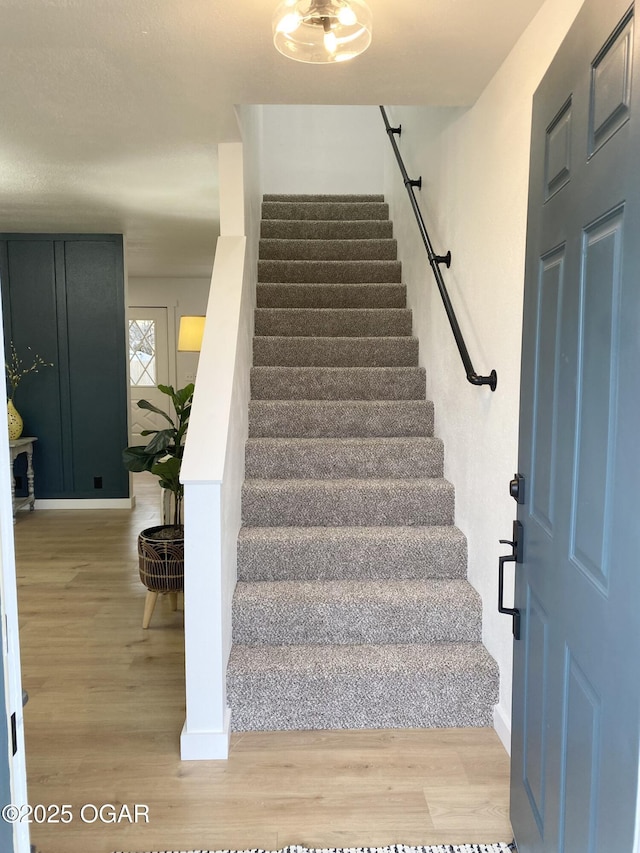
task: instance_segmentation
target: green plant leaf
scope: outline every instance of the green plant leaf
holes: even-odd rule
[[[160,485],[164,488],[168,489],[176,493],[181,493],[182,488],[179,479],[181,464],[181,460],[175,457],[168,458],[157,462],[151,467],[151,472],[160,478]]]
[[[142,409],[154,412],[163,416],[173,427],[173,421],[166,412],[145,400],[140,400],[137,402],[137,406]]]
[[[184,411],[188,402],[193,395],[194,391],[194,383],[189,383],[189,384],[175,393],[175,401],[176,409],[180,408]]]
[[[157,455],[165,452],[169,446],[174,441],[175,435],[175,429],[158,431],[145,447],[145,451],[149,454]]]
[[[129,471],[134,472],[150,471],[156,459],[156,454],[149,454],[143,446],[132,446],[123,450],[122,456],[124,465]]]
[[[159,391],[169,396],[173,399],[175,396],[175,390],[173,386],[160,384],[157,387]]]

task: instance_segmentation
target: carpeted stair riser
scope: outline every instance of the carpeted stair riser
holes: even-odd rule
[[[368,261],[361,260],[258,260],[258,282],[324,283],[367,283],[372,282],[389,283],[401,281],[401,265],[399,261],[391,260]]]
[[[238,579],[245,581],[308,580],[416,580],[430,578],[466,578],[467,556],[466,539],[460,530],[452,525],[433,526],[406,527],[242,527],[238,542]]]
[[[348,237],[354,239],[390,239],[393,235],[393,229],[392,222],[388,220],[352,220],[273,219],[262,220],[260,234],[263,239],[290,239],[321,240],[344,239]]]
[[[425,373],[423,368],[413,367],[382,368],[354,367],[282,367],[264,366],[251,368],[251,395],[253,399],[293,399],[320,400],[324,399],[379,400],[421,399],[425,397]]]
[[[257,285],[257,308],[321,308],[330,309],[353,308],[368,309],[383,308],[406,309],[406,286],[398,283],[338,284],[325,284],[263,283]]]
[[[442,479],[389,479],[280,480],[246,479],[242,494],[242,519],[245,526],[370,526],[437,525],[454,524],[454,490],[450,483]]]
[[[397,257],[397,244],[395,240],[365,239],[308,240],[292,239],[268,239],[262,238],[259,244],[259,259],[266,260],[387,260],[395,261]]]
[[[341,204],[349,202],[368,203],[384,203],[384,195],[380,194],[263,194],[263,202],[284,202],[292,204],[302,204],[322,202],[326,203]]]
[[[350,308],[340,309],[318,308],[256,308],[254,335],[299,336],[332,336],[341,337],[410,336],[412,331],[412,318],[411,311],[404,309],[368,309]]]
[[[433,436],[434,414],[432,401],[417,400],[253,400],[249,404],[249,437],[256,437],[366,437]]]
[[[389,215],[388,203],[380,202],[316,202],[294,203],[283,201],[264,201],[262,205],[262,220],[272,219],[315,220],[387,220]]]
[[[246,478],[267,479],[335,479],[348,478],[355,479],[388,477],[397,479],[414,478],[443,477],[443,442],[436,438],[326,438],[314,439],[306,438],[272,438],[248,439],[246,446],[245,472]]]
[[[309,646],[232,646],[229,664],[227,697],[232,708],[233,730],[277,730],[447,727],[492,726],[493,706],[498,700],[498,676],[496,664],[481,644],[462,644]]]
[[[327,366],[331,367],[346,366],[368,367],[395,366],[418,366],[418,339],[413,337],[377,337],[373,338],[361,337],[309,337],[263,336],[254,338],[253,347],[253,360],[255,366]]]
[[[477,593],[466,580],[395,580],[385,580],[292,581],[238,583],[233,602],[233,642],[244,645],[387,644],[458,642],[481,642],[481,600]]]

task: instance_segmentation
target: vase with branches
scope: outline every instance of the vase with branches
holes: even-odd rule
[[[32,352],[31,347],[26,347],[31,356],[31,364],[26,363],[19,355],[13,341],[10,341],[10,355],[8,361],[5,361],[5,369],[7,385],[9,438],[16,439],[22,434],[23,424],[22,418],[15,407],[14,398],[18,387],[26,375],[33,373],[38,373],[41,368],[53,367],[53,363],[45,361],[39,354]]]

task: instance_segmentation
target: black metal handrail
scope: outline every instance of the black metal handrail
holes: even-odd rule
[[[466,373],[467,380],[472,384],[477,386],[488,385],[494,392],[497,385],[497,376],[496,371],[492,370],[489,376],[481,376],[476,373],[471,360],[449,296],[440,268],[440,264],[445,264],[448,269],[451,263],[451,252],[441,256],[435,254],[421,213],[415,195],[414,187],[422,188],[422,178],[410,179],[408,175],[394,135],[401,135],[401,126],[391,128],[384,106],[380,106],[381,112],[390,141],[404,181],[427,254],[447,315]]]

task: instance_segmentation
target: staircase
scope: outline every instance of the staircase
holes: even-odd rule
[[[233,603],[233,641],[227,678],[233,730],[490,726],[498,687],[497,667],[481,643],[481,601],[466,579],[466,540],[454,523],[454,488],[443,477],[443,444],[433,436],[433,405],[425,399],[425,371],[418,366],[418,352],[386,204],[381,196],[264,196],[260,253],[242,527],[238,544],[238,580]]]

